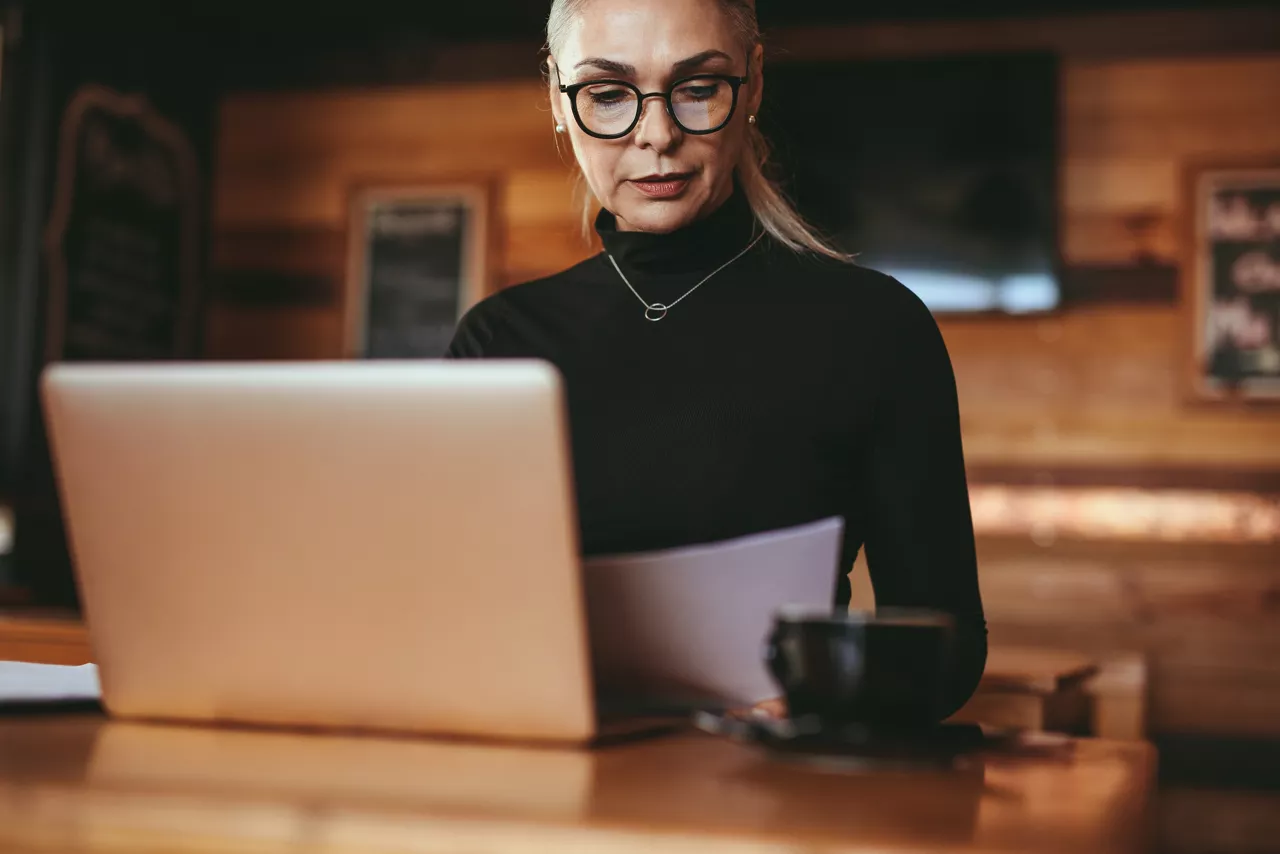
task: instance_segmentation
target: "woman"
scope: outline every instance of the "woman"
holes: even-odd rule
[[[986,660],[986,632],[978,585],[954,380],[946,348],[930,312],[908,289],[887,276],[856,266],[817,237],[761,172],[767,146],[755,125],[762,94],[762,48],[751,0],[554,0],[548,21],[549,69],[554,132],[568,139],[586,182],[602,209],[594,222],[605,251],[554,276],[501,291],[474,307],[462,320],[448,354],[454,358],[543,358],[558,366],[566,382],[583,549],[588,554],[638,551],[721,539],[841,514],[847,520],[842,564],[848,568],[864,543],[878,606],[936,607],[956,616],[959,656],[946,694],[948,714],[971,696]],[[850,601],[850,581],[842,575],[833,596],[840,606]]]

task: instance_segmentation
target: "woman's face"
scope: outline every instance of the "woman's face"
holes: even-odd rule
[[[617,217],[619,229],[666,233],[691,223],[717,208],[731,194],[733,169],[747,140],[747,116],[757,111],[762,91],[760,47],[745,56],[716,0],[591,0],[574,20],[557,55],[552,58],[552,102],[555,121],[565,127],[578,162],[597,200]],[[687,133],[673,120],[662,98],[645,98],[639,122],[629,134],[617,139],[600,139],[585,133],[575,119],[569,96],[560,92],[558,86],[608,79],[632,82],[643,93],[666,92],[674,81],[700,74],[747,76],[728,126],[706,135]],[[590,98],[599,121],[618,121],[624,129],[635,108],[612,106],[622,95],[605,87],[594,87],[578,96],[581,109]],[[699,101],[709,89],[702,87],[685,89],[681,94],[693,116],[706,109]]]

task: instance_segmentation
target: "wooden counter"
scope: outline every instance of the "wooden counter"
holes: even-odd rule
[[[1083,740],[1070,743],[1064,755],[991,759],[954,771],[840,771],[777,761],[758,750],[694,733],[587,751],[434,741],[199,728],[112,722],[86,717],[0,720],[0,850],[31,852],[442,852],[741,852],[1000,851],[1123,852],[1144,850],[1155,755],[1146,744]]]
[[[1105,686],[1087,688],[1089,708],[1081,705],[1087,699],[1078,689],[1081,678],[1092,677],[1099,669],[1094,657],[1059,650],[993,646],[989,652],[986,669],[976,694],[953,719],[1005,726],[1068,731],[1111,738],[1143,738],[1145,710],[1145,673],[1137,680],[1128,673],[1143,669],[1142,662],[1128,663],[1118,673],[1114,667],[1104,668]],[[0,609],[0,659],[55,664],[79,665],[93,660],[86,629],[77,616],[60,612]],[[1091,715],[1092,720],[1082,726],[1077,719]]]

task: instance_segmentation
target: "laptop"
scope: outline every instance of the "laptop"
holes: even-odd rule
[[[103,705],[117,717],[586,743],[652,728],[654,722],[623,714],[611,721],[598,714],[593,687],[562,384],[556,369],[542,361],[58,364],[46,368],[41,389],[84,614],[100,674]]]

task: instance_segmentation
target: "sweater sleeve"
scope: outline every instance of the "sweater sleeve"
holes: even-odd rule
[[[465,313],[459,322],[449,345],[444,355],[444,359],[476,359],[485,358],[493,341],[496,309],[496,302],[493,296],[473,306]]]
[[[949,613],[955,620],[951,667],[944,698],[944,717],[959,709],[973,694],[986,664],[987,632],[978,582],[976,552],[963,455],[957,391],[952,365],[938,326],[926,306],[906,288],[894,282],[893,308],[885,313],[897,319],[884,324],[881,351],[886,355],[868,452],[868,494],[864,498],[870,519],[865,534],[866,556],[877,607],[931,608]]]

